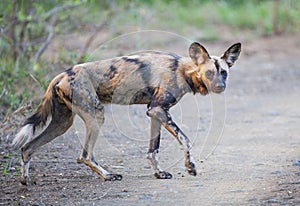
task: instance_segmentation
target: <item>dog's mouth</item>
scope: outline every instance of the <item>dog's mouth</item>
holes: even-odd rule
[[[218,94],[223,92],[225,89],[225,87],[217,87],[212,90],[213,92]]]

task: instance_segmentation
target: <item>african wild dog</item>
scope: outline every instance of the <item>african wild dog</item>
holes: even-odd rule
[[[104,109],[103,104],[110,103],[127,105],[134,104],[147,104],[147,115],[151,118],[150,139],[148,154],[148,158],[154,170],[156,178],[170,179],[173,175],[161,169],[156,158],[159,148],[161,125],[171,133],[183,147],[185,159],[185,165],[187,172],[191,175],[196,175],[195,163],[191,153],[191,144],[188,138],[174,122],[170,116],[169,109],[177,103],[185,94],[190,92],[205,95],[210,92],[219,93],[225,91],[227,76],[230,68],[238,58],[241,50],[241,43],[233,44],[221,57],[210,56],[204,47],[195,41],[189,48],[189,57],[182,57],[175,54],[155,51],[140,52],[131,56],[125,56],[104,60],[76,65],[55,77],[51,82],[42,100],[35,113],[26,120],[22,128],[13,140],[13,146],[21,148],[22,158],[22,173],[21,182],[27,185],[29,177],[29,165],[31,156],[36,149],[64,133],[71,127],[75,115],[79,115],[84,121],[86,128],[86,135],[81,155],[78,160],[79,163],[84,163],[88,166],[105,180],[121,180],[122,176],[118,174],[112,174],[99,165],[94,159],[93,150],[99,133],[99,129],[104,121]],[[50,123],[39,135],[35,135],[36,128],[45,126],[48,119],[51,119]]]

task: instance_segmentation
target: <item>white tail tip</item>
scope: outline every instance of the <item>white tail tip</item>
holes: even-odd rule
[[[12,142],[12,146],[16,148],[17,149],[21,148],[23,146],[31,140],[33,136],[33,126],[32,124],[28,124],[22,127],[22,128],[16,135]]]

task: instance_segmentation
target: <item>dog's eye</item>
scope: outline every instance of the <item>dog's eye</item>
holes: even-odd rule
[[[224,70],[223,69],[220,73],[225,80],[227,77],[227,72]]]
[[[209,70],[208,71],[207,70],[205,74],[208,79],[213,79],[214,73],[213,71]]]

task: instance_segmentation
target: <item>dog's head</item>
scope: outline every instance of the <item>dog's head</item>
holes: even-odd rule
[[[200,44],[195,42],[190,45],[189,51],[189,55],[192,60],[197,66],[197,70],[195,71],[196,77],[199,81],[203,82],[202,86],[207,87],[202,89],[203,93],[199,89],[200,93],[206,94],[208,92],[220,93],[224,91],[226,87],[226,82],[228,78],[229,69],[233,66],[235,62],[238,58],[241,51],[241,43],[234,44],[226,50],[224,54],[220,57],[210,56],[205,48]]]

